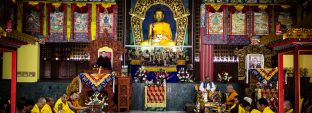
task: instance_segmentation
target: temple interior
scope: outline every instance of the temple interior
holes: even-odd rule
[[[312,0],[0,0],[0,113],[112,113],[116,112],[147,113],[299,113],[312,113]]]

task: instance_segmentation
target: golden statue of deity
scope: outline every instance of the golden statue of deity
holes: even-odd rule
[[[172,33],[171,28],[169,23],[163,21],[165,15],[163,11],[159,9],[157,9],[154,13],[154,20],[156,20],[156,22],[150,24],[149,27],[148,39],[143,41],[140,45],[143,46],[150,46],[148,45],[157,46],[175,46],[174,40],[173,42],[172,39]]]

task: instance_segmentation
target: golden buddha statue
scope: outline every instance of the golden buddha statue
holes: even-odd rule
[[[157,9],[154,13],[154,20],[156,20],[156,22],[150,24],[149,26],[149,30],[148,37],[150,37],[139,44],[142,46],[150,46],[148,45],[157,46],[175,46],[175,42],[173,41],[172,40],[172,33],[171,28],[169,23],[163,21],[165,15],[163,11],[159,9]]]

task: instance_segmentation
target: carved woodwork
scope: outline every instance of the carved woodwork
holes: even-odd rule
[[[271,60],[271,58],[275,53],[263,46],[253,45],[247,45],[249,46],[245,46],[241,49],[237,49],[237,47],[234,51],[235,55],[237,55],[239,59],[238,68],[238,79],[239,81],[244,80],[245,76],[245,70],[246,72],[245,65],[245,57],[249,54],[263,54],[265,60],[264,61],[264,67],[272,67]]]
[[[121,108],[125,108],[127,111],[128,112],[130,111],[131,97],[131,77],[119,77],[117,78],[118,90],[118,104],[117,109],[119,113],[120,111]]]
[[[90,43],[89,47],[86,48],[85,51],[90,54],[90,60],[89,62],[90,66],[95,65],[98,57],[98,49],[106,46],[107,47],[111,48],[113,51],[113,70],[117,72],[121,72],[121,63],[120,58],[122,55],[122,54],[126,52],[126,49],[124,49],[121,42],[114,39],[113,38],[103,37],[104,38],[99,38],[92,41]]]

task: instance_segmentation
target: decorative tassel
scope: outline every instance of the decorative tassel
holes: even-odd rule
[[[225,14],[225,6],[222,6],[222,8],[223,12],[222,10],[223,16],[222,27],[223,27],[222,40],[225,41],[225,27],[224,26],[225,22],[225,18],[223,17],[227,16]]]
[[[92,5],[88,4],[87,5],[88,11],[87,9],[88,13],[88,20],[87,24],[89,25],[87,25],[88,29],[88,40],[91,40],[91,7],[90,6]]]
[[[43,9],[42,5],[43,7],[43,4],[39,4],[39,9],[40,15],[39,20],[40,24],[39,29],[40,34],[43,34],[43,20],[44,14],[42,13],[44,13],[42,9]]]
[[[230,43],[232,40],[232,13],[235,11],[232,11],[232,8],[229,8],[230,14]]]
[[[64,15],[63,21],[64,19],[63,28],[63,40],[66,40],[67,26],[67,20],[66,22],[67,18],[67,5],[65,4],[62,6]]]
[[[268,34],[272,33],[271,32],[271,20],[270,22],[271,18],[271,7],[269,5],[268,16]]]
[[[49,4],[47,4],[47,21],[46,19],[47,23],[47,34],[49,38],[50,35],[50,17],[51,9],[51,5]]]
[[[249,36],[248,29],[248,24],[249,26],[248,21],[248,14],[249,8],[247,7],[245,11],[245,38],[248,39],[248,34]]]
[[[71,21],[72,25],[71,31],[72,33],[71,32],[72,36],[71,35],[73,41],[75,37],[74,35],[75,31],[74,32],[75,24],[75,14],[74,16],[75,10],[75,4],[72,4],[71,9],[71,19],[72,23]]]
[[[210,14],[209,16],[210,12],[210,9],[208,5],[207,7],[207,13],[208,17],[207,22],[207,30],[208,40],[210,40],[210,31],[209,33],[210,25],[210,21],[209,23],[210,19]],[[205,40],[201,40],[203,41]],[[203,43],[204,42],[202,42],[202,43]]]
[[[253,37],[254,33],[254,14],[255,12],[253,7],[251,11],[252,11],[252,33],[251,33]]]

